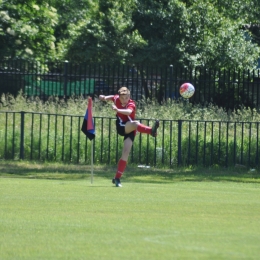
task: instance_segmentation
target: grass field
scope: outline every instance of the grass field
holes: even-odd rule
[[[140,169],[129,166],[123,179],[123,188],[115,188],[110,181],[115,169],[95,166],[94,183],[90,184],[89,167],[81,166],[50,164],[41,164],[25,162],[0,162],[0,259],[139,259],[259,259],[260,251],[260,189],[259,174],[245,169],[181,169],[173,171],[150,169]]]

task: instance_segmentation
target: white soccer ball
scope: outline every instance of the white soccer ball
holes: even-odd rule
[[[195,91],[195,90],[194,86],[190,83],[185,83],[183,84],[182,84],[179,91],[181,96],[184,98],[188,98],[187,99],[192,97],[194,95]]]

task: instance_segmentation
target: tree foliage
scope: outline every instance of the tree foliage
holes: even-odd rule
[[[244,23],[242,19],[233,20],[231,14],[231,17],[227,15],[225,8],[223,12],[218,11],[219,7],[214,3],[208,3],[200,1],[189,7],[188,11],[190,24],[188,29],[186,30],[187,34],[182,46],[184,51],[182,56],[185,64],[191,63],[193,65],[199,65],[211,67],[240,68],[251,68],[255,66],[257,58],[259,57],[259,48],[252,42],[250,37],[246,39],[245,31],[241,30],[241,25]]]
[[[0,58],[17,58],[32,59],[40,61],[51,58],[55,56],[55,40],[54,33],[58,20],[56,9],[49,5],[47,1],[33,0],[24,1],[20,0],[3,0],[0,6],[0,23],[1,27],[0,40]]]
[[[65,39],[64,45],[67,45],[67,51],[66,58],[69,60],[99,62],[123,62],[132,57],[135,48],[143,46],[145,43],[137,30],[134,30],[134,24],[132,20],[132,13],[135,6],[133,0],[118,1],[114,0],[100,0],[90,11],[90,13],[87,18],[82,20],[77,24],[70,25],[69,38]]]
[[[140,60],[145,60],[154,61],[154,63],[181,65],[182,66],[200,66],[234,68],[251,68],[255,66],[256,61],[259,56],[259,47],[252,42],[250,37],[246,38],[244,30],[241,30],[241,25],[245,22],[244,18],[237,19],[246,13],[244,7],[237,16],[236,8],[241,6],[241,2],[236,4],[232,10],[230,10],[232,5],[218,1],[180,1],[176,0],[160,1],[144,0],[146,1],[138,1],[138,7],[133,18],[138,29],[148,43],[144,49],[139,50]],[[246,3],[242,4],[247,7]]]

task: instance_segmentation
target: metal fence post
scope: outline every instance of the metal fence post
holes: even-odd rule
[[[20,139],[20,159],[23,160],[24,158],[24,122],[25,112],[23,111],[21,111],[21,125],[20,132],[21,130]]]
[[[182,135],[182,120],[178,120],[178,166],[180,166],[182,162],[182,157],[181,153],[182,155],[181,145],[182,139],[181,141],[182,137],[181,139]]]
[[[67,89],[68,75],[68,62],[67,59],[64,63],[64,94],[66,100],[67,94]]]
[[[169,93],[169,97],[171,100],[172,102],[173,96],[175,99],[175,92],[173,95],[173,65],[170,65],[170,78]]]

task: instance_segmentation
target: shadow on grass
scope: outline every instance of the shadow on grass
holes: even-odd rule
[[[89,165],[75,165],[71,164],[51,163],[46,163],[26,161],[0,161],[0,177],[16,177],[33,178],[56,179],[83,179],[88,177],[92,170]],[[105,166],[94,167],[93,173],[105,177],[104,174],[107,170]]]
[[[187,168],[181,167],[183,168],[178,168],[173,170],[161,169],[143,169],[141,173],[139,170],[140,175],[136,172],[131,171],[130,173],[126,173],[129,180],[134,181],[143,182],[141,181],[148,182],[146,181],[153,182],[166,182],[164,183],[175,181],[224,181],[247,182],[260,183],[260,175],[257,170],[253,170],[244,168],[234,167],[227,168],[205,167],[197,167]]]
[[[260,175],[257,169],[249,169],[245,167],[234,167],[230,168],[212,167],[183,167],[174,169],[140,168],[129,164],[123,177],[124,182],[135,182],[158,183],[163,183],[181,181],[224,181],[247,182],[260,183]],[[28,161],[0,161],[0,177],[31,178],[43,179],[76,180],[89,178],[92,169],[90,165],[79,165],[55,163],[44,163]],[[112,179],[116,171],[116,167],[101,165],[93,168],[94,177],[100,177],[108,179]]]

